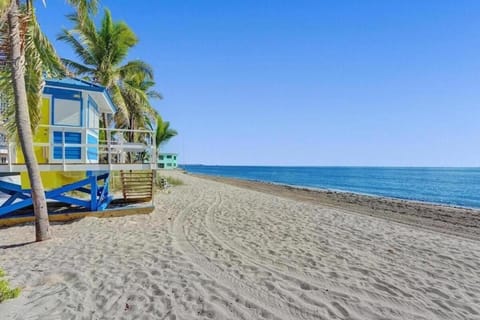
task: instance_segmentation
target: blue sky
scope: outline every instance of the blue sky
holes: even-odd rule
[[[157,88],[166,98],[153,104],[180,134],[162,149],[179,153],[181,163],[271,165],[468,166],[480,166],[480,1],[399,0],[395,1],[241,0],[236,1],[190,0],[148,1],[106,0],[100,2],[111,10],[114,19],[126,21],[138,35],[141,43],[129,54],[131,59],[142,59],[150,63],[156,71]],[[61,28],[69,25],[64,16],[70,9],[63,0],[48,0],[46,9],[37,3],[40,24],[53,41]],[[54,41],[60,56],[72,57],[71,50],[63,44]]]

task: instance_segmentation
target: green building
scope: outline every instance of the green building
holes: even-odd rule
[[[177,161],[177,157],[178,155],[174,153],[160,153],[158,157],[158,168],[169,169],[174,169],[178,167]]]

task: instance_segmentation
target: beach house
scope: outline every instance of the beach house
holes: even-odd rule
[[[158,168],[165,169],[174,169],[178,167],[178,154],[174,153],[160,153],[158,157]]]
[[[94,83],[74,78],[64,78],[62,79],[46,79],[40,109],[41,117],[33,139],[34,151],[39,165],[47,199],[86,209],[92,211],[104,210],[112,199],[109,193],[109,179],[111,171],[128,171],[131,176],[135,171],[150,170],[149,176],[153,175],[152,170],[156,168],[156,147],[154,131],[118,129],[112,125],[100,129],[100,118],[113,119],[113,115],[117,110],[106,88]],[[20,186],[7,179],[0,180],[0,192],[9,195],[9,199],[0,205],[0,218],[32,204],[30,186],[23,155],[17,143],[3,140],[0,144],[0,176],[19,176]],[[142,140],[128,142],[123,138],[132,132]],[[81,197],[72,196],[72,191],[85,195]],[[0,132],[5,132],[2,124],[0,124]],[[124,192],[125,199],[130,195]],[[152,194],[150,189],[142,195],[147,193]]]

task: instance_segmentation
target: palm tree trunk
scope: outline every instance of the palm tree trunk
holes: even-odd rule
[[[33,138],[28,109],[27,95],[25,83],[25,57],[21,47],[19,9],[17,1],[13,0],[8,15],[9,34],[10,46],[10,53],[12,62],[12,77],[15,99],[15,117],[20,144],[24,156],[30,182],[35,218],[36,241],[43,241],[51,238],[45,194],[38,164],[34,153],[33,142]]]
[[[109,154],[110,156],[110,145],[111,139],[110,132],[107,130],[109,126],[107,123],[107,117],[106,113],[102,113],[101,115],[102,119],[100,122],[100,139],[106,141],[108,153],[104,157],[103,163],[110,163],[111,161]],[[102,135],[102,131],[101,129],[105,129],[103,131],[103,137]]]
[[[134,135],[135,125],[134,118],[135,117],[131,116],[129,125],[130,128],[128,129],[132,130],[130,132],[130,142],[132,143],[136,142],[134,141],[135,139]]]
[[[128,138],[130,143],[134,143],[134,133],[135,132],[131,131],[127,133]],[[129,130],[134,130],[134,119],[132,115],[130,115],[129,124]],[[128,162],[130,163],[134,163],[134,153],[132,152],[128,152]]]

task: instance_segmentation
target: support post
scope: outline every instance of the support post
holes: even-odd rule
[[[66,155],[65,138],[65,129],[66,128],[62,127],[62,158],[64,170],[65,172],[66,159]]]
[[[156,143],[156,135],[152,133],[151,132],[152,140],[152,146],[151,150],[152,154],[152,160],[154,169],[157,169],[158,165],[157,166],[158,159]]]
[[[90,175],[91,194],[90,210],[92,211],[96,211],[98,206],[97,201],[98,191],[97,176],[93,175],[91,177]]]
[[[12,172],[12,155],[14,148],[12,147],[13,145],[13,143],[8,143],[8,158],[9,172]]]
[[[106,128],[105,127],[106,132],[107,144],[107,158],[108,164],[110,164],[112,163],[111,154],[111,132]]]

